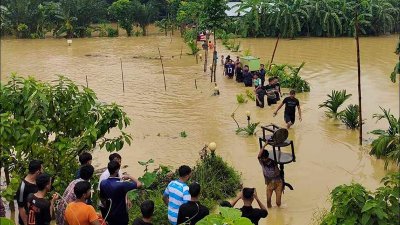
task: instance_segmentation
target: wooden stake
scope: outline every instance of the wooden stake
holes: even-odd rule
[[[195,78],[195,85],[196,91],[198,89],[197,86],[197,80]]]
[[[180,60],[182,56],[183,46],[181,46],[180,58]]]
[[[86,85],[88,89],[88,79],[86,74]]]
[[[274,49],[271,60],[269,67],[269,70],[271,70],[272,65],[274,58],[275,54],[278,44],[280,38],[280,34],[278,34],[278,35]]]
[[[164,68],[162,58],[159,47],[158,46],[158,50],[159,54],[162,67],[163,76],[164,82],[165,92],[167,90],[166,81]]]
[[[361,83],[361,74],[360,59],[360,55],[359,36],[359,28],[358,13],[358,9],[359,5],[357,7],[356,13],[355,24],[355,29],[357,56],[357,62],[358,82],[358,93],[359,113],[359,145],[362,145],[362,131],[363,133],[362,126],[362,102]],[[356,4],[360,4],[360,2],[358,0]]]
[[[123,93],[125,90],[124,85],[125,87],[124,82],[124,76],[122,62],[122,58],[120,58],[121,72],[123,87]]]

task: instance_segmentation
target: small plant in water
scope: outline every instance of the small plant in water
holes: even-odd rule
[[[250,91],[251,90],[246,90],[246,93],[247,97],[253,101],[257,100],[256,99],[254,92]]]
[[[390,160],[394,161],[397,165],[400,165],[400,118],[394,118],[396,117],[389,112],[391,111],[381,108],[383,114],[375,114],[372,116],[378,120],[378,121],[385,118],[389,126],[387,130],[383,130],[379,129],[370,132],[375,135],[379,135],[371,144],[372,148],[370,152],[371,155],[375,155],[378,158],[385,158],[385,169],[388,165],[389,161]]]
[[[196,55],[200,50],[197,46],[196,42],[195,42],[192,40],[191,40],[187,43],[188,47],[192,50],[191,51],[190,55]]]
[[[260,123],[261,122],[256,122],[258,123],[250,123],[247,127],[241,128],[243,127],[239,127],[236,131],[236,134],[244,133],[250,136],[251,135],[255,135],[256,131],[255,131],[257,127]]]
[[[181,132],[180,133],[180,137],[185,138],[188,136],[186,132],[187,131],[183,131]]]
[[[325,108],[327,109],[326,114],[327,117],[336,119],[339,118],[343,111],[338,111],[339,107],[348,99],[352,96],[351,94],[347,94],[345,90],[338,91],[336,90],[332,90],[332,93],[327,95],[329,97],[326,101],[319,105],[319,108]]]
[[[352,129],[354,130],[360,126],[359,115],[359,109],[358,105],[354,105],[350,104],[343,112],[340,117],[340,120],[345,124],[347,128]]]
[[[238,104],[242,104],[247,102],[247,101],[244,94],[240,93],[242,94],[237,94],[236,97]]]
[[[251,53],[250,49],[246,49],[245,51],[244,49],[243,56],[250,56],[251,54]]]

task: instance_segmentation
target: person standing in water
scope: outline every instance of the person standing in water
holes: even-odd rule
[[[281,107],[285,104],[284,119],[287,125],[288,130],[295,122],[295,115],[296,107],[298,108],[299,118],[300,121],[302,121],[300,104],[299,105],[299,101],[296,97],[295,99],[295,91],[293,90],[290,91],[290,96],[285,98],[282,103],[278,106],[277,110],[275,111],[273,115],[276,116]]]
[[[267,207],[272,208],[271,199],[273,192],[275,192],[276,196],[276,203],[279,208],[281,205],[281,199],[284,185],[282,180],[280,171],[276,162],[273,160],[269,158],[269,153],[265,148],[266,144],[260,150],[258,157],[259,162],[262,168],[266,186],[267,186]]]

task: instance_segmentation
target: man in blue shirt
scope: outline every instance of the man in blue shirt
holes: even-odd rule
[[[126,194],[130,191],[134,189],[142,187],[142,183],[135,178],[126,175],[122,177],[122,181],[118,175],[120,167],[119,163],[115,161],[108,162],[108,170],[110,173],[110,177],[100,183],[100,198],[108,213],[105,218],[108,224],[109,225],[128,225],[129,219],[125,198]]]
[[[163,199],[166,205],[168,205],[168,218],[171,224],[176,225],[178,216],[179,208],[182,204],[186,203],[191,200],[191,196],[189,192],[189,188],[186,182],[190,179],[192,170],[189,166],[183,165],[178,169],[179,175],[179,179],[170,182],[164,192]]]

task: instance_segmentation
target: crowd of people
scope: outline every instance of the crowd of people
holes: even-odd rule
[[[266,78],[267,72],[264,64],[260,64],[260,68],[254,71],[250,71],[249,66],[242,63],[239,56],[237,56],[235,62],[229,55],[225,58],[222,54],[221,59],[221,65],[224,67],[223,74],[232,80],[235,75],[237,83],[244,83],[244,86],[249,87],[254,87],[254,91],[256,98],[256,106],[261,108],[265,108],[265,96],[267,99],[267,105],[270,106],[274,105],[280,102],[282,96],[281,87],[279,82],[279,78],[275,76],[267,78],[268,83],[266,83]],[[290,90],[289,96],[285,98],[279,105],[273,115],[276,116],[281,107],[285,104],[284,121],[289,129],[295,122],[295,117],[296,107],[298,110],[299,116],[299,120],[302,121],[301,110],[299,100],[295,96],[295,90]]]
[[[94,169],[92,165],[92,157],[90,153],[84,152],[79,157],[80,167],[76,174],[76,179],[70,182],[62,195],[54,193],[49,200],[47,194],[52,192],[53,177],[43,171],[43,162],[39,160],[32,160],[29,164],[28,173],[21,182],[15,195],[18,205],[18,224],[23,225],[49,225],[52,219],[56,220],[56,225],[128,225],[129,221],[128,211],[132,203],[127,197],[128,192],[142,187],[142,183],[134,177],[120,172],[122,157],[117,153],[110,154],[107,168],[101,175],[99,181],[99,202],[91,201]],[[163,193],[163,201],[168,207],[168,213],[166,217],[172,225],[181,224],[195,224],[210,213],[208,208],[201,204],[200,198],[201,186],[195,182],[189,184],[193,169],[186,165],[181,165],[178,170],[179,178],[170,182]],[[264,145],[257,156],[261,166],[267,187],[267,207],[272,207],[271,200],[272,193],[276,192],[276,205],[281,206],[281,195],[284,187],[279,168],[275,162],[268,158],[268,151],[264,150]],[[247,217],[256,225],[260,219],[268,215],[267,209],[258,197],[257,192],[254,188],[244,188],[232,202],[222,201],[220,206],[234,207],[239,200],[243,200],[243,205],[240,209],[243,217]],[[142,216],[133,220],[133,225],[151,225],[155,206],[153,201],[147,200],[140,205]],[[255,199],[260,208],[253,208],[252,204]],[[97,213],[95,208],[99,209],[100,213]]]

